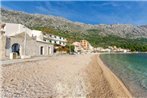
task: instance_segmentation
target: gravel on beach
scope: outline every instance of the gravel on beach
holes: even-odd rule
[[[0,81],[2,82],[1,89],[1,98],[111,98],[124,97],[126,98],[128,96],[122,91],[114,92],[110,85],[108,81],[103,74],[103,73],[102,69],[98,65],[96,61],[97,60],[96,55],[92,54],[84,54],[82,55],[65,55],[50,57],[48,59],[44,60],[35,61],[12,64],[4,66],[1,66],[2,73],[1,71],[2,76]]]

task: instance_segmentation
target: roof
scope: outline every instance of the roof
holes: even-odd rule
[[[25,33],[23,33],[25,32],[18,34],[14,36],[9,36],[15,38],[20,38],[24,39],[25,37]],[[33,39],[26,33],[27,40],[29,39]]]
[[[31,29],[28,28],[21,24],[11,23],[6,23],[5,27],[4,28],[6,37],[7,36],[14,36],[18,34],[23,33],[25,32],[29,34],[30,32],[31,34]]]

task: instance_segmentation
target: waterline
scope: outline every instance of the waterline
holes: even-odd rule
[[[101,58],[108,67],[120,78],[132,93],[135,97],[146,97],[147,95],[147,54],[140,53],[138,54],[104,54],[100,56]]]

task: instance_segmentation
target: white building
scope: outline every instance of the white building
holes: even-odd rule
[[[43,35],[42,31],[36,30],[32,30],[31,33],[31,37],[36,38],[37,41],[43,41]]]
[[[64,38],[60,36],[58,36],[51,34],[43,34],[43,32],[38,30],[32,30],[28,28],[21,24],[10,23],[6,23],[5,32],[6,35],[9,36],[14,36],[23,32],[26,32],[30,37],[35,38],[36,38],[37,41],[43,41],[47,42],[51,44],[55,44],[59,45],[64,46],[67,44],[67,40]]]
[[[119,47],[118,49],[116,46],[110,46],[107,48],[111,49],[111,52],[123,52],[126,53],[131,51],[128,49],[124,49]]]
[[[30,29],[24,26],[24,25],[12,23],[4,23],[2,27],[1,25],[0,43],[1,42],[4,44],[0,46],[1,48],[0,50],[6,50],[4,51],[0,51],[0,54],[3,54],[2,59],[4,58],[8,58],[9,57],[11,53],[16,53],[19,58],[21,58],[27,56],[44,56],[53,55],[54,45],[49,42],[43,39],[47,36],[42,34],[44,33],[40,32],[42,31],[32,30]]]
[[[40,41],[44,41],[50,43],[50,44],[54,44],[64,46],[66,46],[67,42],[67,40],[65,38],[58,36],[50,34],[43,34],[43,32],[41,31],[36,30],[32,30],[31,34],[33,34],[31,36],[36,38],[36,40]]]
[[[16,36],[14,35],[20,34],[25,32],[26,33],[30,36],[31,36],[31,34],[32,30],[28,28],[21,24],[9,23],[5,23],[4,32],[5,30],[5,35],[8,36]]]
[[[47,42],[50,42],[52,44],[61,45],[62,46],[66,46],[67,42],[67,40],[65,38],[58,36],[50,34],[46,34],[45,36],[44,34],[43,40]]]

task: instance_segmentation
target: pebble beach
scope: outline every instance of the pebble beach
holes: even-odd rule
[[[108,70],[105,65],[104,65],[100,59],[98,54],[83,54],[79,55],[65,55],[50,57],[48,59],[35,61],[24,62],[13,64],[1,65],[1,73],[2,77],[0,81],[1,81],[2,85],[1,86],[1,98],[121,98],[129,98],[132,96],[131,95],[125,86],[110,72]],[[113,86],[112,83],[116,83]]]

